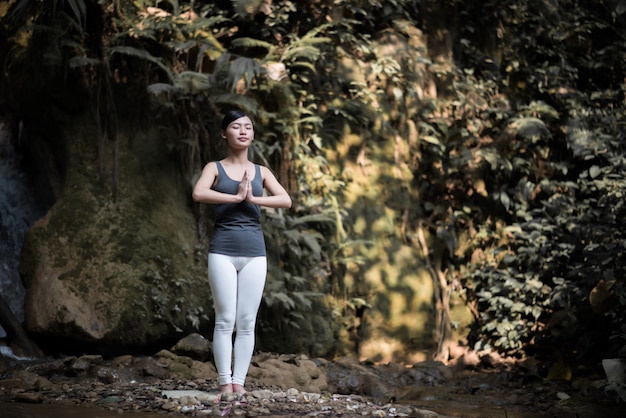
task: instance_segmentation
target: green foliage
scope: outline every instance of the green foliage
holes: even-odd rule
[[[463,292],[475,309],[477,323],[470,337],[477,348],[493,347],[507,353],[553,351],[557,346],[563,356],[594,362],[601,356],[624,356],[624,246],[622,209],[624,153],[622,128],[623,104],[614,100],[616,90],[623,89],[623,77],[626,71],[623,34],[618,35],[603,9],[550,10],[544,2],[508,2],[496,8],[484,7],[478,16],[471,8],[459,10],[466,22],[460,46],[466,67],[463,72],[451,70],[455,83],[452,99],[440,101],[433,110],[425,109],[420,116],[424,132],[423,159],[416,175],[432,180],[423,206],[442,244],[450,253],[450,263],[457,268],[451,275],[463,283]],[[496,21],[504,28],[499,39],[481,39],[486,26],[497,27]],[[604,50],[619,51],[621,63],[605,55]],[[444,121],[436,115],[443,108],[455,116]]]
[[[142,45],[147,52],[168,46],[168,53],[159,52],[161,57],[168,57],[172,75],[148,86],[148,91],[154,95],[159,111],[170,113],[178,101],[184,111],[175,112],[185,120],[196,120],[211,127],[219,124],[219,115],[214,109],[242,108],[257,118],[257,140],[252,149],[252,157],[272,167],[291,190],[299,203],[296,209],[297,216],[278,213],[266,215],[265,226],[270,255],[270,270],[259,329],[269,335],[281,331],[271,339],[277,343],[288,337],[286,330],[311,328],[305,315],[315,309],[324,309],[323,293],[329,290],[325,283],[333,267],[328,257],[338,248],[338,243],[327,240],[328,231],[336,231],[335,238],[343,237],[339,203],[336,199],[319,199],[324,195],[335,192],[340,184],[328,174],[325,161],[318,151],[323,145],[317,133],[322,122],[315,112],[316,100],[308,85],[316,75],[316,62],[322,55],[330,39],[320,36],[328,27],[322,25],[300,35],[292,33],[279,45],[247,36],[224,39],[214,50],[223,52],[214,58],[211,72],[205,72],[190,58],[198,47],[193,41],[199,23],[183,21],[174,14],[153,13],[147,17],[138,11],[135,15],[142,16],[141,24],[130,25],[126,35],[122,33],[116,40]],[[191,158],[187,164],[195,173],[209,160],[218,158],[217,149],[207,154],[204,143],[212,140],[205,133],[178,144]],[[204,33],[211,34],[225,30],[242,16],[230,15],[225,11],[211,10],[212,16],[221,15],[222,19],[201,19]],[[281,64],[290,79],[268,77],[268,68]],[[187,126],[183,127],[183,121],[180,125],[183,134],[193,131]],[[213,47],[215,38],[205,37]],[[182,6],[179,13],[186,13]],[[160,47],[153,43],[160,40]]]
[[[38,85],[50,89],[66,70],[78,72],[87,92],[95,85],[104,90],[97,98],[104,133],[110,132],[118,113],[114,106],[102,104],[115,92],[138,86],[137,95],[149,95],[151,109],[163,127],[174,128],[172,144],[187,190],[205,162],[219,158],[221,150],[215,141],[220,112],[234,106],[255,115],[259,137],[252,150],[254,159],[271,167],[295,199],[293,211],[266,213],[265,222],[271,269],[259,328],[268,335],[278,329],[277,345],[286,341],[292,328],[314,336],[316,313],[341,323],[330,312],[340,313],[373,307],[368,298],[341,281],[347,265],[360,257],[342,192],[354,181],[341,176],[342,160],[331,166],[327,157],[347,134],[360,136],[362,152],[397,143],[395,162],[408,165],[413,178],[406,182],[407,202],[376,201],[402,221],[402,240],[420,249],[431,264],[434,281],[440,272],[448,291],[462,294],[477,316],[470,340],[477,348],[492,347],[513,355],[554,346],[590,359],[605,355],[626,356],[624,197],[625,169],[624,139],[626,59],[624,13],[617,2],[562,2],[560,8],[541,0],[469,1],[439,2],[432,0],[272,1],[271,14],[259,13],[259,1],[213,2],[115,1],[100,9],[102,39],[88,41],[85,26],[94,21],[92,3],[71,0],[50,2],[20,1],[9,68],[14,74],[44,61],[49,72],[38,71]],[[423,30],[430,45],[410,45],[392,55],[377,56],[374,42],[400,35],[413,42],[410,28]],[[371,73],[356,83],[343,61],[370,66]],[[445,34],[453,51],[442,51],[436,40]],[[323,334],[330,340],[339,332],[331,324]],[[200,236],[206,233],[207,220],[199,213]],[[188,319],[195,325],[203,312],[188,312]],[[26,16],[41,24],[29,33]],[[445,52],[454,52],[454,60],[445,61]],[[18,85],[28,86],[26,75]],[[423,93],[427,84],[435,93]]]

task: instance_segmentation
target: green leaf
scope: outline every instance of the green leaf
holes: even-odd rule
[[[321,239],[323,240],[324,238],[321,234],[317,233],[317,234],[306,233],[308,234],[303,234],[303,239],[306,244],[311,250],[315,254],[321,254],[322,252],[322,248],[320,245],[318,240]]]
[[[268,42],[248,37],[240,37],[242,38],[237,38],[232,41],[232,46],[236,48],[242,47],[243,48],[265,48],[268,52],[274,49],[274,45]]]
[[[420,137],[423,140],[429,143],[436,145],[441,145],[441,143],[438,138],[435,137],[430,135],[425,135]]]
[[[545,136],[549,133],[548,129],[543,121],[537,118],[530,117],[515,118],[509,126],[514,130],[516,135],[522,138],[527,139],[533,139],[540,138]]]
[[[164,71],[170,81],[174,79],[173,74],[167,65],[166,66],[161,58],[151,55],[147,50],[128,46],[113,46],[109,51],[111,55],[116,54],[121,54],[125,55],[132,56],[142,59],[155,64]]]

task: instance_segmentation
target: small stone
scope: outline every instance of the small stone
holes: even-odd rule
[[[165,402],[161,405],[161,409],[168,411],[175,411],[179,410],[180,407],[176,402],[168,401],[166,402]]]
[[[248,393],[253,397],[257,399],[271,399],[273,395],[272,391],[266,390],[256,390]]]
[[[197,408],[195,406],[191,406],[183,405],[180,410],[182,413],[189,414],[195,412]]]
[[[223,393],[221,396],[221,401],[227,402],[231,402],[237,399],[238,399],[239,395],[237,393],[231,392],[229,393]]]
[[[98,364],[102,362],[103,358],[99,355],[86,355],[82,356],[75,360],[71,366],[71,369],[75,371],[82,372],[86,371],[90,367],[94,364]]]
[[[556,395],[559,400],[566,400],[571,398],[567,393],[563,392],[557,392],[557,394]]]
[[[185,407],[187,407],[196,406],[201,404],[199,400],[192,396],[184,396],[179,399],[179,403]]]
[[[321,394],[315,393],[301,393],[299,397],[299,401],[306,403],[312,403],[316,402],[321,398]]]

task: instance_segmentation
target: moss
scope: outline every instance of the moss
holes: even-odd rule
[[[139,247],[136,237],[132,232],[128,231],[127,233],[120,234],[119,239],[115,248],[116,253],[114,255],[114,259],[119,261],[123,263],[129,263],[132,261],[135,254],[135,250]]]
[[[208,311],[209,292],[204,269],[195,265],[192,250],[195,243],[194,221],[186,200],[179,197],[174,172],[175,167],[165,153],[151,152],[135,157],[132,151],[120,142],[118,200],[112,201],[110,184],[99,179],[93,146],[86,140],[89,136],[73,125],[66,133],[72,144],[68,158],[65,191],[48,215],[29,231],[25,240],[21,266],[27,285],[37,282],[36,275],[45,268],[47,274],[57,274],[67,290],[76,296],[74,302],[92,306],[95,325],[109,331],[101,338],[103,343],[141,346],[185,330],[194,330],[187,309],[188,305],[194,307],[192,318],[206,328],[209,322],[198,307]],[[56,313],[55,322],[60,325],[54,332],[67,336],[74,320],[70,311],[62,305]],[[135,138],[150,149],[158,136],[146,133]],[[82,310],[88,322],[91,308]],[[88,332],[75,332],[85,338]]]
[[[70,282],[81,276],[81,275],[84,270],[84,262],[81,260],[79,260],[78,264],[73,268],[70,270],[66,270],[61,274],[57,277],[62,281],[66,281]]]
[[[179,378],[182,379],[193,379],[193,372],[190,366],[176,362],[168,364],[168,370]]]

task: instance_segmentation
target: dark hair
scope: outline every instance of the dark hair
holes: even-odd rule
[[[229,110],[225,115],[222,121],[221,128],[222,130],[226,130],[229,124],[235,120],[244,117],[248,116],[246,113],[240,110]]]

